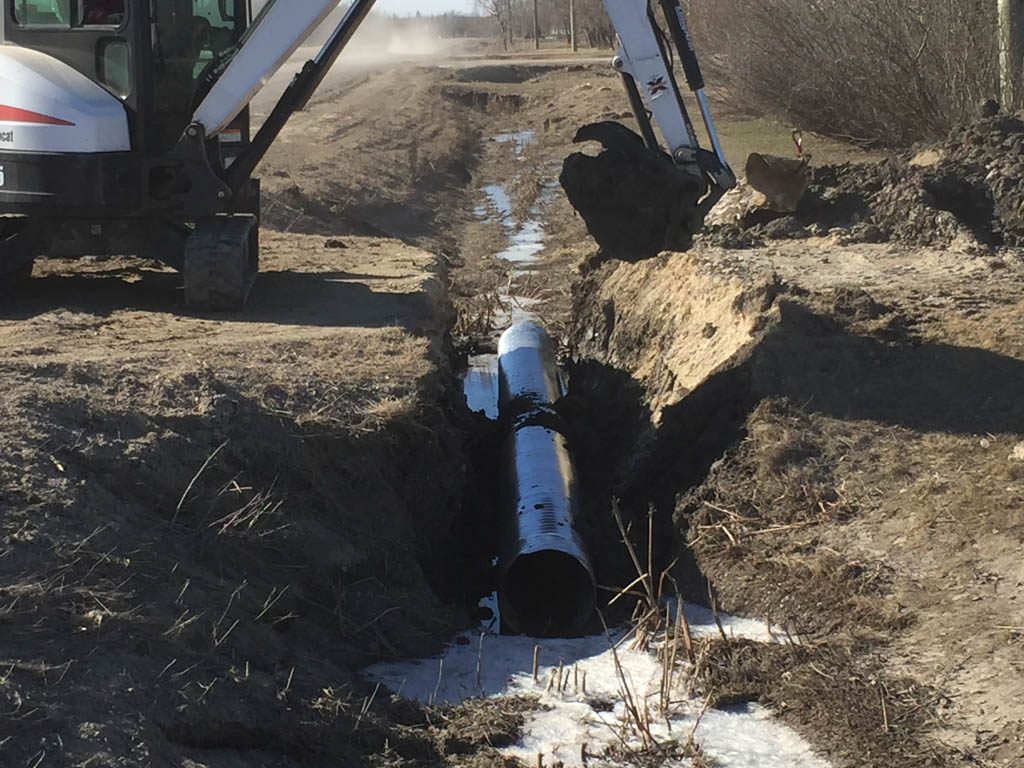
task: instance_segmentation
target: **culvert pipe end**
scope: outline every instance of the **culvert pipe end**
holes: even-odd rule
[[[577,477],[567,441],[551,408],[561,396],[552,342],[543,327],[531,322],[514,325],[502,338],[499,348],[499,377],[501,384],[501,416],[509,431],[504,448],[504,476],[502,486],[502,544],[499,559],[500,579],[498,597],[503,622],[512,631],[535,636],[571,636],[581,634],[593,614],[596,602],[596,584],[593,568],[578,528],[579,500]]]

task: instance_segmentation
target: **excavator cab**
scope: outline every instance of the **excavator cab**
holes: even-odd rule
[[[245,0],[0,0],[6,6],[0,26],[4,44],[39,53],[63,64],[120,102],[128,120],[132,151],[154,156],[173,147],[188,123],[202,89],[203,73],[238,45],[247,27],[249,3]],[[240,119],[223,140],[232,144],[244,141],[248,133],[248,118]],[[14,90],[25,83],[14,83]]]
[[[240,44],[250,21],[248,0],[0,0],[0,175],[0,288],[26,276],[35,256],[142,255],[183,269],[186,246],[204,213],[217,214],[219,210],[183,212],[181,199],[189,184],[176,148],[195,111],[214,79],[211,75]],[[203,151],[213,173],[223,173],[250,141],[250,124],[247,104]],[[258,193],[253,187],[239,197],[230,213],[258,216]]]

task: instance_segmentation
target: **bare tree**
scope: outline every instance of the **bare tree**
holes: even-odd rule
[[[568,43],[572,38],[570,9],[575,10],[577,39],[593,47],[613,47],[615,36],[615,31],[605,11],[602,0],[475,0],[476,10],[498,22],[506,50],[514,39],[541,39],[553,35],[562,38]]]
[[[504,49],[508,49],[512,39],[512,7],[511,0],[475,0],[474,4],[477,10],[485,15],[495,19],[500,28]]]
[[[999,0],[998,4],[1000,27],[999,43],[1000,55],[1001,96],[1004,107],[1010,109],[1020,106],[1022,99],[1022,65],[1024,65],[1024,0]]]

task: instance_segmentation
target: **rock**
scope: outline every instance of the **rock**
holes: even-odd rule
[[[782,213],[792,213],[796,211],[810,184],[809,166],[806,160],[751,153],[747,160],[745,173],[748,184],[765,197],[767,208]]]
[[[918,152],[910,161],[910,165],[916,167],[934,167],[944,160],[944,155],[940,149],[931,148]]]

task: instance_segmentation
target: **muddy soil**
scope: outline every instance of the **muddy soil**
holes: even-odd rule
[[[772,241],[831,235],[843,242],[892,242],[906,245],[952,247],[975,254],[993,246],[1024,246],[1021,181],[1024,170],[1024,121],[1014,115],[996,115],[956,129],[941,143],[921,147],[876,163],[815,164],[810,171],[811,187],[796,212],[789,217],[745,206],[752,193],[742,188],[729,196],[715,214],[715,225],[703,235],[707,243],[736,247],[752,246]]]

